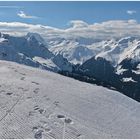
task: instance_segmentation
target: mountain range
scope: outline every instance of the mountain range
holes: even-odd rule
[[[101,39],[94,39],[86,37],[74,37],[70,36],[65,38],[60,36],[52,37],[54,38],[45,39],[40,35],[36,33],[28,33],[27,35],[20,37],[10,35],[1,33],[0,36],[0,59],[3,60],[12,61],[23,64],[48,70],[61,73],[61,74],[65,75],[84,81],[92,83],[101,85],[112,89],[117,90],[130,97],[138,101],[140,101],[140,56],[140,37],[135,37],[131,36],[114,38],[108,39],[107,40]]]
[[[81,79],[84,81],[87,81],[109,87],[118,90],[128,96],[138,101],[140,101],[140,79],[140,38],[138,37],[132,37],[127,37],[119,38],[115,38],[108,40],[94,40],[84,41],[82,42],[78,40],[71,40],[73,41],[68,40],[64,40],[60,43],[53,43],[56,44],[49,49],[55,54],[60,54],[64,56],[70,62],[76,66],[73,70],[74,75],[70,74],[69,75],[78,79]],[[86,79],[81,78],[82,77],[87,75]],[[78,78],[77,73],[80,77],[80,78]],[[92,78],[95,80],[91,81],[91,79]],[[95,81],[96,78],[96,83]]]

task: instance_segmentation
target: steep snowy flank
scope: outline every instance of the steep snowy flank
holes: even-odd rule
[[[29,33],[31,32],[27,33],[26,37],[28,41],[29,40],[31,40],[29,39],[34,37],[40,44],[47,45],[46,41],[37,33]]]
[[[133,138],[140,138],[140,132],[139,134],[140,126],[140,104],[116,91],[109,90],[105,88],[77,81],[73,79],[69,78],[50,72],[25,66],[10,62],[0,61],[0,84],[1,88],[0,93],[0,139],[21,138],[66,138]],[[66,125],[64,129],[64,117]]]
[[[0,58],[1,60],[5,60],[12,61],[28,65],[36,67],[40,67],[46,69],[54,71],[65,70],[71,71],[72,67],[70,63],[64,58],[61,55],[60,59],[52,53],[47,49],[47,45],[43,42],[45,42],[42,37],[38,34],[33,33],[29,33],[25,36],[21,37],[17,37],[11,36],[7,34],[0,34]],[[57,59],[54,57],[57,57],[58,60],[56,61],[53,60]],[[61,65],[57,62],[60,61],[61,61]],[[42,61],[43,60],[45,61]]]

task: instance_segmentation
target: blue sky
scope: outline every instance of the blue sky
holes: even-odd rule
[[[74,20],[82,20],[90,24],[97,22],[101,22],[111,20],[125,20],[134,19],[140,22],[140,2],[97,2],[93,1],[89,2],[74,2],[76,1],[70,2],[66,1],[66,2],[38,2],[26,2],[28,1],[20,2],[8,2],[4,1],[6,2],[0,2],[0,22],[16,22],[14,21],[20,22],[36,24],[40,24],[47,25],[60,28],[65,28],[69,26],[69,21]]]

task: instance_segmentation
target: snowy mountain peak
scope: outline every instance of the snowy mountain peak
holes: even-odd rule
[[[35,41],[35,40],[39,42],[41,44],[46,45],[47,44],[43,38],[41,37],[42,36],[37,33],[33,33],[29,32],[30,33],[26,33],[28,34],[24,37],[29,41]]]
[[[138,55],[139,47],[139,39],[134,37],[124,37],[126,38],[122,38],[118,40],[112,42],[108,42],[108,45],[107,43],[108,49],[105,50],[101,49],[101,51],[95,55],[96,58],[100,57],[104,58],[112,63],[113,66],[115,66],[122,62],[123,60],[127,58],[132,59],[136,61],[139,61],[139,53]],[[104,47],[101,48],[107,47],[104,45]]]
[[[19,63],[25,64],[31,66],[37,67],[41,67],[45,69],[56,71],[63,70],[63,68],[69,70],[69,67],[71,72],[71,69],[72,65],[65,59],[63,57],[59,58],[52,53],[48,50],[46,45],[41,42],[44,41],[41,36],[35,33],[28,33],[27,35],[22,37],[18,37],[10,36],[6,34],[1,34],[0,41],[0,59],[2,60],[13,61]],[[58,60],[56,61],[55,62],[56,57]],[[61,65],[60,66],[60,62],[58,61],[61,61]],[[58,59],[62,59],[60,60]],[[67,66],[64,66],[65,65]]]
[[[118,44],[123,44],[134,41],[135,39],[136,41],[136,37],[129,36],[127,37],[121,38],[118,42]]]

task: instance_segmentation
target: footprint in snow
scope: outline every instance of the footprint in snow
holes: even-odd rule
[[[6,92],[5,91],[5,90],[1,90],[0,93]]]
[[[33,91],[36,95],[39,91],[39,88],[37,88]]]
[[[30,111],[29,112],[29,116],[34,116],[34,113],[36,112]]]
[[[8,92],[8,93],[5,94],[7,95],[12,95],[13,93],[12,92]]]
[[[38,130],[38,126],[37,128],[36,126],[32,128],[34,130],[32,131]]]
[[[66,118],[68,119],[65,119],[65,123],[69,124],[73,124],[72,120],[70,118]]]
[[[18,73],[25,76],[27,74],[23,73]]]
[[[76,137],[78,138],[83,134],[77,134]]]
[[[51,132],[51,129],[49,128],[45,128],[46,133],[47,132]]]
[[[24,89],[23,87],[18,87],[18,89],[23,91],[24,92],[28,91],[28,89]]]
[[[57,118],[62,119],[66,117],[63,115],[57,115]]]
[[[44,125],[38,126],[34,126],[32,129],[33,132],[38,132],[36,131],[42,130],[44,133],[44,131],[48,133],[52,131],[50,127],[49,129],[49,124],[48,123],[44,121],[39,121]]]
[[[40,109],[38,110],[41,115],[44,111],[44,109]]]
[[[15,70],[13,71],[17,72],[19,71]]]
[[[34,138],[37,139],[41,139],[42,138],[42,134],[43,130],[39,130],[35,133]]]
[[[63,119],[65,122],[65,123],[69,124],[73,124],[73,121],[69,118],[68,118],[63,115],[57,115],[58,120],[59,119]]]
[[[38,85],[39,85],[39,83],[32,81],[31,83]]]
[[[34,110],[39,110],[39,107],[35,107]]]
[[[33,97],[28,96],[30,97],[27,97],[27,99],[31,99]]]
[[[47,101],[51,99],[46,95],[44,95],[43,98],[45,98]]]
[[[59,105],[59,101],[55,101],[53,104],[57,106]]]
[[[49,101],[51,99],[47,97],[46,100]]]
[[[26,77],[21,77],[20,80],[24,80],[25,78]]]
[[[21,90],[25,89],[22,87],[18,87],[18,89],[23,89]]]
[[[39,110],[37,111],[41,114],[43,114],[44,110],[45,109],[40,109],[38,106],[38,105],[34,107],[34,110]]]

